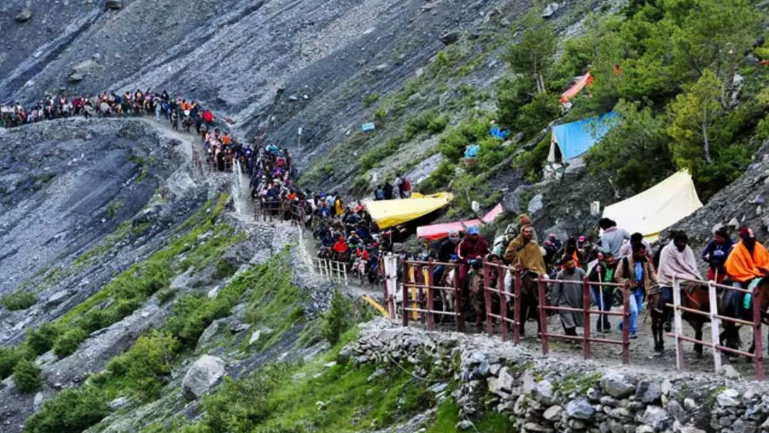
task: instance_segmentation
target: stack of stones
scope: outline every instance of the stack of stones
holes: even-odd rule
[[[342,350],[338,362],[390,364],[413,367],[414,374],[423,376],[438,368],[457,385],[447,391],[460,407],[462,422],[458,428],[472,428],[472,419],[476,419],[489,410],[508,415],[521,432],[552,433],[556,432],[617,433],[643,433],[666,432],[696,433],[709,431],[743,433],[769,432],[769,394],[766,387],[757,383],[738,383],[708,375],[662,375],[638,368],[610,367],[594,363],[535,356],[520,348],[484,336],[429,332],[411,328],[396,327],[386,320],[380,319],[362,325],[360,338]]]

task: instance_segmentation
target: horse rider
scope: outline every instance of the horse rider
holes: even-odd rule
[[[762,278],[769,275],[769,253],[766,248],[760,243],[756,241],[755,233],[749,227],[744,227],[739,231],[740,240],[729,255],[725,264],[726,271],[734,286],[743,289],[748,289],[752,281],[758,278]]]
[[[703,260],[708,263],[707,278],[711,281],[715,281],[720,284],[726,276],[725,263],[734,245],[726,229],[722,227],[714,232],[714,237],[703,250],[701,255]]]
[[[688,236],[683,232],[677,232],[674,236],[673,241],[667,245],[661,250],[658,270],[657,275],[660,288],[660,304],[663,306],[673,301],[673,281],[674,277],[682,277],[690,279],[699,280],[703,279],[697,267],[696,256],[691,248],[688,244]],[[672,315],[669,315],[665,328],[666,332],[670,331]],[[652,307],[660,309],[657,305]],[[685,280],[683,284],[687,284]]]

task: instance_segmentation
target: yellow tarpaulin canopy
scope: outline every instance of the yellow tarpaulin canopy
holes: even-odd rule
[[[637,195],[607,207],[604,209],[603,216],[616,221],[619,228],[623,228],[631,233],[638,232],[642,233],[647,240],[652,241],[657,239],[660,232],[700,209],[703,205],[699,199],[690,174],[683,171],[673,175],[651,188]]]
[[[451,193],[443,192],[426,196],[419,194],[413,194],[412,198],[397,200],[370,201],[364,202],[365,207],[381,230],[413,220],[446,206],[454,197]]]

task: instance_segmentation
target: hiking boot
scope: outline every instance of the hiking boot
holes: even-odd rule
[[[668,322],[667,321],[664,325],[664,331],[668,333],[672,331],[671,330],[672,328],[670,323]]]
[[[638,338],[637,334],[633,334],[629,336],[629,338],[634,340],[637,339],[638,339]]]

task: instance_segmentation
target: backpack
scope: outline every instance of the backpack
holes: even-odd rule
[[[410,181],[406,178],[404,176],[403,181],[403,190],[405,191],[409,191],[411,190],[411,186]]]

